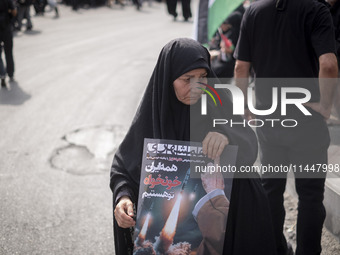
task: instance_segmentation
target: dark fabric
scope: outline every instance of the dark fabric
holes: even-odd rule
[[[338,59],[338,65],[340,69],[340,63],[339,59],[340,55],[340,1],[338,0],[330,9],[333,21],[334,28],[335,32],[336,48],[337,55]]]
[[[9,77],[13,77],[14,73],[14,68],[13,49],[13,39],[12,30],[13,29],[9,28],[0,33],[0,43],[2,42],[4,47],[0,47],[0,57],[2,52],[2,48],[4,49],[5,56],[6,62],[6,67],[7,73]]]
[[[258,137],[261,147],[261,162],[264,166],[269,164],[272,166],[282,165],[289,166],[290,164],[298,166],[302,165],[303,169],[308,164],[310,168],[313,164],[327,164],[327,151],[330,141],[329,134],[326,123],[322,117],[314,117],[308,122],[304,123],[297,129],[279,129],[257,128]],[[314,175],[321,178],[302,178],[307,176],[305,172],[301,174],[299,170],[295,175],[295,186],[299,197],[297,229],[297,255],[314,255],[321,253],[321,247],[320,243],[323,223],[326,215],[323,200],[325,173],[309,173],[308,176]],[[283,227],[285,215],[285,210],[283,204],[283,194],[285,190],[286,182],[286,174],[281,174],[279,179],[272,179],[273,175],[265,174],[262,181],[270,203],[277,247],[278,255],[285,255],[287,251],[287,243],[283,233]],[[279,174],[274,174],[277,178]]]
[[[332,22],[330,13],[328,9],[325,5],[313,0],[302,0],[298,1],[286,0],[282,1],[284,8],[281,10],[276,9],[276,0],[264,0],[253,3],[246,11],[241,26],[239,41],[234,54],[236,59],[244,61],[251,62],[257,78],[317,78],[319,70],[318,61],[318,57],[326,53],[335,53],[334,32],[328,27]],[[266,98],[271,98],[271,91],[267,86],[259,84],[256,88],[257,100],[258,109],[266,109],[270,108],[270,101]],[[313,101],[319,101],[319,89],[317,84],[311,84],[304,87],[311,92]]]
[[[182,4],[182,12],[183,16],[186,20],[191,17],[192,17],[191,8],[190,6],[191,0],[181,0]],[[167,7],[168,13],[176,18],[178,15],[177,10],[176,12],[177,4],[178,0],[166,0]]]
[[[235,59],[232,58],[227,61],[226,62],[219,59],[220,58],[214,58],[216,59],[212,60],[212,68],[216,74],[218,78],[232,78],[234,75]]]
[[[232,78],[234,75],[235,60],[232,55],[225,61],[221,59],[217,58],[213,59],[212,64],[212,68],[218,78]],[[234,11],[234,12],[230,14],[228,18],[223,22],[226,24],[230,24],[232,27],[223,33],[232,43],[235,47],[236,46],[238,39],[240,31],[240,27],[242,18],[242,14],[239,12]],[[209,44],[210,50],[220,50],[221,37],[218,31]]]
[[[241,26],[240,36],[234,56],[239,60],[250,62],[253,66],[256,77],[255,85],[257,109],[269,109],[272,103],[271,94],[273,86],[277,87],[284,86],[302,87],[308,89],[312,95],[311,102],[320,100],[319,86],[317,79],[301,82],[296,79],[287,80],[275,83],[258,78],[317,78],[319,70],[318,58],[325,53],[335,53],[334,32],[330,13],[325,4],[310,0],[280,0],[262,0],[251,5],[246,11]],[[295,128],[273,127],[266,126],[257,129],[258,138],[260,143],[262,165],[278,166],[283,165],[299,165],[327,163],[327,150],[330,141],[327,126],[322,116],[311,109],[313,116],[303,117],[297,109],[287,109],[288,113],[300,123]],[[314,175],[317,179],[296,179],[296,189],[299,196],[297,232],[297,255],[321,254],[321,234],[325,213],[322,203],[324,188],[324,175]],[[283,234],[283,225],[285,215],[283,201],[283,193],[285,189],[286,175],[282,174],[274,176],[282,179],[270,179],[267,173],[263,181],[264,187],[268,195],[271,209],[278,254],[286,254],[287,244]],[[295,177],[304,177],[297,173]],[[279,3],[278,8],[275,3]],[[283,117],[278,112],[278,116]]]
[[[32,29],[33,26],[32,23],[30,15],[30,6],[20,6],[18,9],[17,19],[18,25],[17,24],[17,29],[20,30],[22,26],[22,23],[23,19],[26,19],[26,29]]]
[[[182,10],[183,16],[185,20],[190,19],[188,18],[192,17],[191,8],[190,6],[191,0],[181,0],[182,4]]]
[[[30,6],[33,2],[33,0],[18,0],[19,5],[24,6]]]
[[[45,12],[45,8],[47,4],[47,1],[45,0],[35,0],[33,4],[35,11],[36,14],[43,14]]]
[[[71,0],[72,5],[72,9],[75,10],[77,10],[79,6],[79,1],[77,0]]]
[[[133,4],[137,7],[138,11],[141,6],[142,5],[140,0],[133,0]]]
[[[177,4],[177,0],[166,0],[167,7],[168,13],[176,18],[178,15],[176,11]]]
[[[223,255],[273,255],[277,254],[275,248],[275,243],[271,221],[271,217],[267,198],[264,193],[263,188],[260,184],[260,180],[255,178],[247,179],[240,179],[234,178],[229,211],[224,247]]]
[[[13,4],[12,0],[2,0],[0,3],[0,31],[2,31],[7,30],[10,26],[11,28],[11,23],[12,15],[7,11],[11,10],[13,10],[15,9],[14,2]]]
[[[133,204],[137,203],[144,138],[202,141],[209,131],[205,128],[207,121],[211,121],[212,116],[203,116],[199,114],[192,119],[190,115],[200,111],[200,102],[190,107],[180,102],[176,97],[172,82],[185,73],[198,68],[206,68],[209,77],[216,77],[210,68],[210,57],[208,51],[196,41],[189,39],[176,39],[167,44],[162,50],[142,100],[129,130],[114,157],[110,177],[110,184],[113,194],[114,208],[120,194],[129,194]],[[224,253],[229,255],[236,254],[250,255],[257,251],[263,255],[274,255],[274,242],[270,220],[268,203],[259,179],[238,179],[234,178],[233,184],[227,230],[225,242]],[[224,126],[215,130],[226,135],[232,144],[238,145],[239,149],[236,166],[253,164],[257,155],[257,143],[255,135],[250,128],[240,128]],[[131,254],[131,244],[130,230],[120,228],[114,219],[114,230],[116,255]],[[215,114],[241,121],[241,116],[231,116],[231,110],[227,113],[221,111]],[[230,98],[221,93],[222,103],[231,109],[232,105]],[[190,126],[194,127],[194,132],[190,133]],[[214,105],[208,103],[208,110]]]
[[[241,12],[235,11],[233,12],[232,12],[224,22],[224,24],[228,24],[232,25],[233,29],[234,27],[237,32],[238,30],[239,32],[240,28],[242,17],[243,16]],[[236,37],[238,38],[238,33]]]
[[[1,58],[2,49],[3,49],[5,53],[6,63],[6,67],[9,77],[13,77],[14,71],[13,49],[13,39],[11,21],[11,16],[8,12],[8,10],[14,10],[15,8],[14,4],[13,4],[12,0],[4,0],[0,2],[0,44],[4,43],[2,44],[4,45],[0,47],[0,56]]]
[[[239,12],[243,15],[246,9],[244,8],[243,3],[240,5],[238,5],[240,6],[235,9],[235,12]]]
[[[199,6],[197,16],[198,14],[197,21],[197,41],[203,44],[204,44],[208,43],[208,18],[209,2],[208,0],[202,1],[199,1]]]

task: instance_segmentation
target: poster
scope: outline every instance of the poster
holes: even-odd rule
[[[213,167],[213,162],[202,153],[202,143],[153,139],[144,139],[144,145],[143,158],[142,162],[136,225],[134,237],[134,254],[161,254],[168,255],[179,254],[183,255],[190,254],[218,254],[222,251],[232,185],[232,173],[224,173],[218,184],[219,189],[211,185],[211,178],[216,178],[214,173],[207,173],[209,166]],[[235,165],[237,152],[237,146],[228,145],[222,154],[220,165]],[[218,227],[211,231],[214,223]],[[201,173],[205,176],[204,183],[201,177]]]

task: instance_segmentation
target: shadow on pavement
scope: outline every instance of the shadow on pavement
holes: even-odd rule
[[[27,31],[28,30],[24,31],[24,34],[29,35],[34,35],[41,34],[41,31],[39,30],[29,30]]]
[[[0,95],[0,104],[7,105],[21,105],[31,98],[31,95],[22,90],[19,85],[18,82],[14,81],[8,83],[9,87],[9,89],[3,88],[1,88]]]
[[[14,39],[16,37],[21,37],[25,35],[31,36],[38,35],[42,33],[42,31],[38,30],[31,30],[19,31],[15,30],[13,31],[13,35]]]

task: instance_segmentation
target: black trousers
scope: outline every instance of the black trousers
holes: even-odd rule
[[[327,164],[328,160],[327,155],[327,151],[330,141],[328,128],[324,120],[321,115],[315,113],[308,120],[304,119],[298,127],[292,128],[258,128],[257,132],[261,150],[260,155],[262,165],[280,166],[279,165],[287,166],[291,165],[296,167],[295,178],[295,186],[299,198],[298,207],[297,232],[297,244],[296,255],[312,255],[321,253],[321,239],[323,223],[326,215],[325,209],[323,204],[324,192],[324,186],[326,173],[318,173],[306,170],[317,164]],[[261,180],[268,197],[270,205],[278,255],[287,255],[287,243],[283,233],[283,227],[285,216],[284,200],[283,195],[286,185],[286,173],[266,173]]]
[[[3,43],[4,52],[5,52],[6,63],[6,67],[7,73],[9,77],[13,77],[14,73],[14,69],[13,50],[13,37],[12,30],[11,26],[9,26],[4,30],[0,30],[0,43]],[[2,47],[0,47],[0,57],[2,53]]]
[[[191,0],[181,0],[182,4],[182,10],[183,16],[186,20],[187,19],[193,16],[192,15],[190,5]],[[177,5],[177,1],[179,0],[166,0],[167,5],[168,13],[175,17],[179,16],[178,15],[176,11]]]

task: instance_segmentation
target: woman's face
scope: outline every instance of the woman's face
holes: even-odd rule
[[[173,83],[174,88],[177,99],[184,104],[189,105],[195,104],[200,98],[204,91],[200,89],[206,87],[198,82],[204,83],[207,84],[207,73],[206,69],[202,68],[198,68],[200,69],[195,69],[188,72],[184,74],[175,80]]]
[[[222,30],[224,33],[228,31],[228,30],[232,28],[232,25],[230,24],[223,24],[220,26]]]

